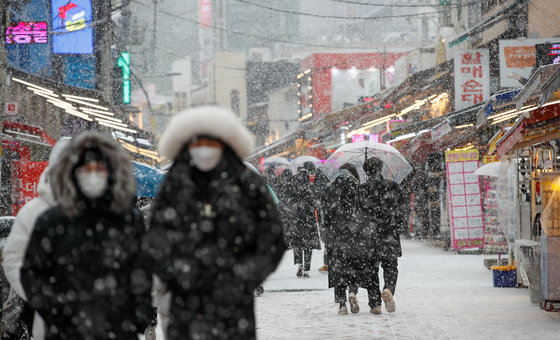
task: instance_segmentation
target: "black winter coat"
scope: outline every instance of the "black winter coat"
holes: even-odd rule
[[[286,226],[286,237],[289,243],[290,248],[313,249],[321,249],[316,217],[315,212],[316,202],[314,197],[314,193],[310,184],[308,175],[305,171],[296,175],[291,187],[287,189],[284,195],[286,209],[291,209],[286,212],[286,219],[289,219]]]
[[[137,208],[131,208],[128,212],[117,214],[103,207],[82,206],[80,213],[77,217],[68,217],[62,214],[60,207],[52,208],[39,217],[31,237],[21,272],[21,280],[30,304],[45,320],[47,330],[46,339],[136,339],[138,333],[143,333],[148,324],[151,314],[151,298],[152,274],[142,256],[141,239],[145,232],[143,220]]]
[[[406,201],[404,194],[397,183],[388,180],[371,178],[367,182],[360,185],[358,191],[360,208],[366,221],[376,229],[377,239],[375,242],[375,252],[377,257],[402,256],[402,252],[400,240],[400,235],[406,223],[404,213],[405,210],[402,206]]]
[[[159,276],[172,294],[170,306],[171,319],[167,332],[167,339],[252,339],[256,338],[255,325],[253,291],[274,270],[281,259],[284,251],[281,224],[276,206],[263,179],[246,168],[230,148],[226,148],[218,166],[209,172],[202,172],[189,164],[191,159],[185,146],[169,171],[153,203],[152,220],[146,239],[146,248],[150,249],[155,273]]]
[[[373,288],[373,279],[376,272],[374,248],[375,230],[361,220],[356,195],[358,186],[357,181],[352,175],[337,177],[333,183],[328,186],[323,196],[322,205],[324,209],[325,226],[323,238],[327,249],[328,259],[328,269],[329,287],[344,286],[355,284],[363,288]]]

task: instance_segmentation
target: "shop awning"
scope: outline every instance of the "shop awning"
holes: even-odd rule
[[[8,137],[12,139],[24,142],[46,146],[55,146],[56,141],[47,134],[42,128],[18,122],[8,120],[4,118],[3,122],[3,138]]]
[[[550,106],[548,102],[545,106],[526,113],[518,118],[514,125],[500,138],[496,144],[497,154],[500,158],[511,151],[541,143],[551,140],[560,138],[560,103],[551,104]]]

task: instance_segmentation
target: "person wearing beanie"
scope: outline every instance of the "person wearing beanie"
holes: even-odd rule
[[[143,247],[149,253],[155,274],[170,294],[169,305],[160,307],[169,309],[170,320],[165,332],[167,340],[184,339],[255,339],[254,291],[276,268],[284,253],[282,227],[277,208],[263,178],[246,167],[241,160],[253,153],[253,139],[231,111],[213,106],[204,106],[187,110],[172,117],[161,138],[159,147],[162,156],[174,161],[153,202],[150,229],[146,235]]]
[[[151,298],[152,274],[140,245],[145,229],[140,212],[133,206],[136,187],[131,164],[125,151],[116,141],[97,132],[86,132],[71,139],[60,159],[48,172],[56,205],[37,218],[21,270],[21,282],[30,305],[38,312],[45,321],[46,339],[134,339],[146,329],[152,316]]]
[[[369,302],[372,314],[381,314],[381,301],[383,300],[387,312],[392,313],[397,309],[393,298],[396,288],[398,273],[398,259],[402,254],[399,234],[404,223],[400,205],[405,201],[404,195],[398,184],[393,181],[382,178],[383,162],[374,156],[364,161],[363,168],[367,177],[367,181],[359,186],[358,192],[360,208],[369,226],[375,230],[376,239],[374,248],[377,270],[375,279],[379,282],[378,273],[379,264],[383,269],[384,287],[380,293],[378,289],[368,290]]]
[[[33,312],[27,302],[27,298],[20,280],[20,272],[29,241],[35,225],[37,218],[44,212],[55,205],[55,200],[53,195],[49,173],[53,166],[59,162],[64,152],[65,147],[70,143],[70,137],[62,137],[53,147],[49,156],[49,163],[40,176],[37,186],[37,190],[38,196],[25,204],[20,210],[17,215],[14,224],[6,241],[2,254],[3,259],[2,264],[4,273],[11,287],[20,298],[24,300],[24,309],[20,315],[20,319],[32,319],[25,323],[34,325],[28,327],[31,334],[35,340],[44,340],[44,323],[39,314]]]

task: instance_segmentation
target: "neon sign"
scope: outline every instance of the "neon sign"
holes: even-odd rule
[[[42,22],[16,22],[7,27],[6,31],[6,35],[5,44],[46,44],[48,41],[48,35],[47,37],[48,29],[47,22],[40,21]]]
[[[123,104],[129,104],[131,100],[131,96],[130,75],[130,54],[127,52],[122,52],[120,57],[118,59],[117,65],[122,68],[123,74]]]

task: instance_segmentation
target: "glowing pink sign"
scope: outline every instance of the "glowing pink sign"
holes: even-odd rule
[[[5,44],[46,44],[48,41],[48,29],[47,22],[15,22],[10,25],[6,30],[6,37]]]

